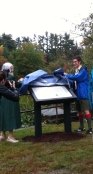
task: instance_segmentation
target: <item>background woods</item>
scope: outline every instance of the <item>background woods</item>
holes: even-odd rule
[[[75,27],[79,29],[83,39],[79,46],[77,45],[79,44],[75,43],[73,39],[71,39],[70,35],[66,33],[65,32],[63,36],[62,34],[59,35],[52,33],[49,34],[47,30],[43,36],[39,35],[37,36],[34,34],[33,38],[27,37],[19,37],[14,40],[12,39],[12,35],[3,33],[0,37],[0,69],[4,62],[9,61],[14,64],[15,70],[15,75],[17,78],[22,77],[38,69],[43,69],[49,72],[50,73],[56,69],[60,67],[61,67],[67,71],[72,71],[72,68],[71,61],[74,55],[82,55],[83,60],[84,64],[86,64],[90,72],[92,68],[93,60],[93,14],[92,14],[86,18],[81,21],[83,22]]]

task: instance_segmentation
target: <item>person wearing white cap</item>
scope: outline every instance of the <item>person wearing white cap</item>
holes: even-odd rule
[[[2,97],[1,100],[1,108],[0,121],[1,119],[0,124],[0,130],[1,132],[0,141],[7,140],[9,142],[16,143],[20,141],[18,140],[16,140],[13,134],[13,130],[16,129],[20,128],[21,126],[21,118],[20,111],[19,100],[18,102],[14,102],[9,100],[4,97]],[[12,86],[12,80],[13,82],[13,86],[15,83],[15,86],[19,88],[21,86],[23,78],[22,80],[21,78],[18,82],[15,78],[13,72],[14,74],[14,66],[9,62],[5,62],[7,63],[4,63],[2,67],[2,71],[4,71],[7,75],[7,80],[8,80],[10,85]],[[9,132],[8,137],[7,139],[6,136],[6,131],[8,131]]]

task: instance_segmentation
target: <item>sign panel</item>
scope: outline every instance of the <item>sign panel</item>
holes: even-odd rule
[[[57,98],[55,99],[62,98],[67,98],[71,97],[72,99],[72,94],[69,92],[65,86],[53,86],[51,87],[36,87],[32,88],[32,90],[34,93],[38,100],[50,99],[54,99]]]

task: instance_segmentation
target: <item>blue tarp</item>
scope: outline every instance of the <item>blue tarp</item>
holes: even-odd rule
[[[43,70],[38,70],[25,76],[21,86],[19,89],[19,93],[22,94],[27,94],[28,87],[29,83],[43,76],[47,75],[47,72]]]
[[[24,80],[20,89],[19,88],[19,93],[22,94],[27,94],[28,87],[37,86],[37,87],[42,86],[42,87],[45,86],[49,86],[60,85],[60,86],[64,85],[70,87],[70,83],[67,77],[63,75],[63,71],[62,68],[60,68],[56,70],[50,75],[48,75],[48,73],[46,71],[42,70],[38,70],[25,76]]]

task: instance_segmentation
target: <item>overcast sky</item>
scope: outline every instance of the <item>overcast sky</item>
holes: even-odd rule
[[[93,13],[93,5],[92,0],[0,0],[0,35],[4,34],[3,33],[7,34],[11,34],[13,39],[24,36],[27,37],[28,35],[31,39],[32,38],[34,34],[39,35],[44,35],[47,30],[50,33],[62,34],[66,32],[70,33],[70,31],[74,31],[75,24],[80,24],[82,19],[88,17],[90,13]],[[74,33],[73,37],[74,39],[79,41],[80,40]]]

